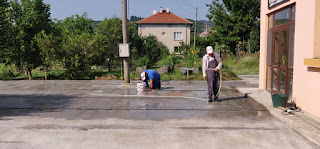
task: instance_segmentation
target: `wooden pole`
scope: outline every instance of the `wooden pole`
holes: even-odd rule
[[[127,0],[122,0],[122,24],[123,40],[123,44],[127,44],[128,43],[127,30]],[[129,58],[124,58],[124,77],[125,83],[130,83],[130,68],[129,64],[130,58],[128,57]],[[129,52],[130,54],[130,50],[129,48]]]
[[[198,10],[196,7],[196,12],[195,25],[194,38],[194,51],[196,48],[196,36],[197,22],[197,10]]]

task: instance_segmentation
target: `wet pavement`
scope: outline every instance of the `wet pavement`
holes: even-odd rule
[[[0,148],[314,148],[314,146],[274,117],[262,107],[236,90],[235,86],[252,87],[256,85],[242,81],[232,81],[224,82],[220,95],[221,102],[208,103],[206,97],[206,82],[202,81],[163,81],[161,90],[138,92],[136,88],[136,82],[127,85],[120,81],[87,81],[83,80],[69,81],[10,81],[0,82]]]

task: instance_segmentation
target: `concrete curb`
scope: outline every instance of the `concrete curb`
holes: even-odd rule
[[[268,111],[274,116],[289,127],[290,128],[304,137],[309,141],[314,144],[316,148],[320,148],[320,121],[309,116],[308,115],[307,113],[301,112],[289,115],[286,115],[282,114],[282,110],[278,108],[274,108],[272,105],[272,101],[270,93],[267,92],[263,90],[259,90],[258,88],[240,88],[238,87],[239,92],[244,94],[248,94],[248,98],[262,107]],[[305,120],[308,119],[308,121]]]

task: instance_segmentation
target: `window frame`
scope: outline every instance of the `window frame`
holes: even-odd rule
[[[174,32],[174,40],[177,41],[182,41],[183,40],[183,36],[182,32]],[[178,36],[180,33],[180,38],[175,38],[178,37]]]

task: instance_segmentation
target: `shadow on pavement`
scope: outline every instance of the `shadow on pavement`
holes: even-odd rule
[[[221,101],[235,100],[243,100],[248,98],[245,96],[239,96],[237,97],[232,97],[226,98],[222,98]]]
[[[71,100],[76,97],[74,96],[60,95],[39,95],[41,94],[35,95],[6,95],[0,94],[0,120],[9,120],[7,119],[2,119],[2,117],[15,116],[26,116],[30,115],[34,113],[51,111],[57,109],[63,109],[69,107],[74,104],[75,104],[75,100]]]

